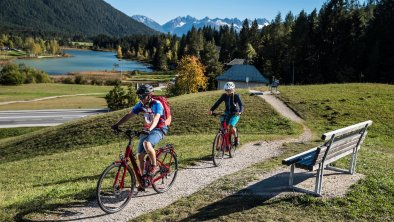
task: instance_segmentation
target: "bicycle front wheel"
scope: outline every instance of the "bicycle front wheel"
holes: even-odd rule
[[[213,142],[212,153],[212,159],[215,166],[220,166],[222,162],[224,155],[225,147],[224,138],[222,134],[220,133],[218,133],[215,138]]]
[[[132,197],[136,182],[135,181],[135,177],[132,171],[128,165],[124,165],[120,163],[113,163],[105,169],[101,175],[97,184],[96,192],[97,198],[98,203],[101,209],[107,213],[114,213],[119,211],[125,207]]]
[[[175,181],[177,175],[178,169],[178,163],[176,153],[169,149],[165,150],[159,154],[156,158],[156,159],[159,169],[151,179],[152,185],[153,188],[156,192],[161,193],[168,191],[171,187]]]

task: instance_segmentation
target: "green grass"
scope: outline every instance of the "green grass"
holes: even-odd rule
[[[97,108],[107,108],[107,104],[105,98],[105,94],[101,95],[91,96],[77,96],[57,98],[47,100],[37,101],[25,103],[16,103],[4,105],[0,105],[0,110],[30,110],[35,109],[33,110],[52,109],[74,109]]]
[[[1,52],[0,53],[0,58],[6,56],[11,57],[9,58],[14,58],[20,56],[26,56],[26,52],[20,51],[22,52],[14,51],[3,51]]]
[[[319,135],[330,130],[369,119],[374,121],[367,138],[360,151],[357,164],[357,172],[367,175],[365,179],[354,185],[346,197],[326,200],[306,195],[299,197],[276,199],[265,199],[242,195],[228,195],[239,192],[250,182],[255,181],[257,176],[281,166],[282,159],[310,148],[318,144],[317,140],[304,144],[286,144],[284,154],[268,161],[256,164],[235,174],[229,175],[214,182],[204,189],[188,197],[183,198],[167,207],[144,215],[134,219],[133,221],[199,221],[203,220],[226,221],[350,221],[394,221],[394,215],[394,147],[393,128],[394,105],[393,101],[394,93],[394,86],[390,85],[370,84],[349,84],[337,85],[331,84],[329,85],[294,86],[280,86],[281,98],[306,119],[307,125],[314,131],[315,135]],[[346,161],[342,160],[336,164],[340,167],[345,167]]]
[[[117,139],[110,131],[109,126],[122,116],[126,110],[94,116],[68,123],[61,126],[47,128],[13,138],[5,139],[0,141],[0,170],[5,177],[0,177],[0,221],[27,220],[31,218],[41,218],[45,213],[56,214],[55,209],[61,206],[77,205],[94,197],[95,184],[99,175],[106,166],[117,158],[125,143],[125,139],[121,139],[120,147]],[[169,134],[161,144],[171,143],[175,145],[181,167],[192,164],[197,160],[204,159],[210,154],[211,143],[218,127],[218,119],[206,115],[207,111],[213,103],[219,96],[221,92],[217,91],[187,95],[171,98],[170,102],[174,117],[173,125]],[[269,140],[300,134],[300,127],[279,116],[266,104],[259,97],[249,96],[247,92],[243,90],[242,95],[247,108],[239,124],[242,141]],[[141,126],[141,117],[129,121],[126,125],[138,130]],[[272,124],[278,124],[276,129]]]
[[[63,95],[83,94],[88,93],[106,93],[114,87],[110,86],[101,86],[81,85],[59,84],[55,84],[50,83],[46,84],[28,84],[17,86],[0,86],[0,102],[12,101],[21,100],[28,100],[45,97]]]
[[[0,131],[0,140],[3,139],[18,136],[26,134],[42,129],[42,127],[27,127],[25,128],[1,128]]]

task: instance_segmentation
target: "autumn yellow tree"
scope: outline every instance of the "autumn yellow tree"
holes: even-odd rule
[[[123,58],[122,49],[120,45],[118,45],[117,51],[117,55],[118,59],[122,59]]]
[[[207,86],[207,78],[204,74],[205,68],[196,56],[185,56],[180,60],[178,64],[177,71],[178,76],[174,87],[176,88],[177,94],[185,94],[198,92],[200,90],[205,90]]]

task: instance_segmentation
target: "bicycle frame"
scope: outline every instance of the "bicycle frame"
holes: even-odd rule
[[[222,149],[225,149],[225,147],[229,147],[230,145],[230,133],[228,129],[228,126],[226,121],[227,115],[222,115],[220,116],[224,118],[224,119],[221,123],[221,127],[219,129],[219,133],[222,133],[223,135],[223,142],[225,143],[222,143]]]
[[[130,167],[128,163],[129,161],[131,162],[133,171],[137,179],[140,186],[145,186],[145,184],[143,180],[143,176],[141,175],[139,165],[138,167],[137,161],[133,152],[132,147],[132,139],[136,136],[134,135],[130,135],[126,133],[129,139],[129,141],[125,151],[124,156],[120,153],[120,160],[115,161],[115,163],[119,163],[123,165],[124,167],[120,185],[120,189],[123,189],[124,183],[127,167]],[[175,155],[175,152],[172,145],[167,145],[164,147],[162,147],[157,150],[155,150],[156,154],[157,158],[161,153],[166,152],[169,150],[171,153]],[[120,170],[121,169],[120,167],[116,175],[114,183],[114,186],[118,183]],[[150,182],[154,183],[158,180],[159,180],[166,176],[166,174],[162,174],[162,175],[154,179]],[[166,171],[168,171],[169,167],[164,164],[159,160],[157,159],[161,166],[164,166]],[[172,155],[170,161],[171,162],[172,160]]]

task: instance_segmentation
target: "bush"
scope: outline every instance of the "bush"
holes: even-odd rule
[[[91,84],[94,85],[103,85],[103,80],[94,78],[91,80]]]
[[[77,75],[74,80],[75,84],[86,84],[87,81],[82,77],[84,76],[78,75]]]
[[[74,80],[70,77],[66,77],[65,80],[64,78],[62,82],[65,84],[74,84]]]
[[[105,81],[105,85],[110,85],[114,86],[122,84],[120,83],[122,82],[118,79],[109,79]]]
[[[18,85],[23,84],[25,78],[23,74],[24,73],[21,73],[19,68],[17,65],[13,64],[6,64],[0,72],[0,84],[5,85]]]
[[[19,65],[19,66],[15,64],[9,64],[5,66],[4,67],[0,73],[0,84],[7,85],[19,85],[25,83],[45,83],[50,82],[50,78],[48,74],[40,70],[35,69],[27,67],[23,64]]]
[[[135,104],[138,100],[137,95],[136,97],[136,92],[133,86],[128,86],[127,91],[125,91],[118,83],[105,97],[108,108],[112,110],[118,110],[130,107]]]

